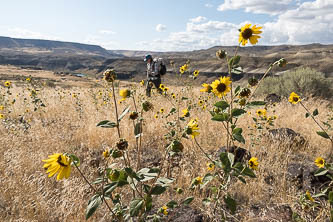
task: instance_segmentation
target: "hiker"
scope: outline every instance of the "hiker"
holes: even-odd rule
[[[147,56],[146,54],[144,61],[148,62],[147,63],[147,73],[146,90],[146,94],[149,98],[151,95],[151,93],[152,85],[154,85],[160,94],[163,91],[159,88],[161,83],[161,75],[164,75],[166,72],[166,68],[161,58],[157,59],[155,58],[154,60],[152,56],[148,54]]]

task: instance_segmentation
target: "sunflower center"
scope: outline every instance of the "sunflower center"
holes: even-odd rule
[[[299,100],[299,98],[297,97],[293,97],[293,101],[296,102],[300,101]]]
[[[253,167],[254,166],[254,162],[252,161],[250,161],[249,164],[250,167]]]
[[[253,32],[252,29],[248,28],[246,29],[242,32],[242,36],[244,39],[248,39],[252,36]]]
[[[68,166],[66,165],[65,165],[62,161],[61,155],[60,157],[59,155],[57,162],[58,164],[64,167]]]
[[[216,88],[218,92],[224,92],[225,91],[227,87],[224,83],[220,83]]]
[[[320,160],[318,161],[320,165],[323,165],[324,164],[322,160]]]

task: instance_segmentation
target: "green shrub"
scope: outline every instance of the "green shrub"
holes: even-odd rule
[[[298,69],[286,72],[280,76],[272,77],[267,77],[258,88],[258,94],[266,94],[274,93],[283,96],[288,97],[291,92],[295,92],[300,95],[304,96],[308,96],[321,97],[327,99],[333,99],[333,82],[331,79],[325,78],[324,74],[310,68],[298,68]]]

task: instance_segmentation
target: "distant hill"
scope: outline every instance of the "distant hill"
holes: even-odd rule
[[[35,69],[40,69],[51,70],[56,72],[67,73],[79,72],[89,74],[92,76],[98,76],[107,68],[114,68],[121,78],[133,78],[137,80],[145,77],[146,64],[143,60],[145,54],[151,54],[155,57],[162,57],[167,65],[168,73],[178,71],[179,67],[184,64],[187,60],[191,60],[191,70],[196,69],[200,70],[200,78],[205,81],[209,78],[215,78],[222,73],[226,72],[227,67],[225,61],[218,60],[215,55],[216,51],[220,49],[226,50],[229,56],[234,54],[236,46],[217,46],[206,49],[183,52],[161,52],[130,50],[107,50],[99,46],[86,44],[46,40],[25,39],[21,39],[5,37],[0,37],[0,65],[11,65]],[[327,76],[333,77],[333,45],[310,44],[308,45],[291,45],[263,46],[259,45],[239,48],[238,53],[241,57],[240,65],[243,67],[246,74],[262,74],[269,65],[275,61],[283,57],[288,61],[288,65],[283,68],[279,68],[272,70],[276,74],[299,67],[309,67],[324,73]],[[170,60],[174,61],[175,67],[170,66]]]
[[[0,37],[0,50],[5,51],[5,50],[14,52],[17,51],[26,53],[43,54],[65,54],[69,55],[72,54],[87,55],[91,55],[109,57],[113,56],[120,57],[124,56],[114,53],[110,52],[100,46],[96,45],[82,44],[83,43],[66,42],[49,40],[29,39],[21,39],[6,37]]]

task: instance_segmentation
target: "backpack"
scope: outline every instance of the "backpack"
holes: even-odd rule
[[[159,72],[161,75],[165,75],[167,71],[166,66],[164,63],[161,63],[159,68]]]
[[[160,76],[161,75],[165,75],[167,71],[166,65],[164,63],[162,59],[163,58],[158,58],[158,61],[160,65],[159,66],[159,70],[158,68],[159,71]]]

